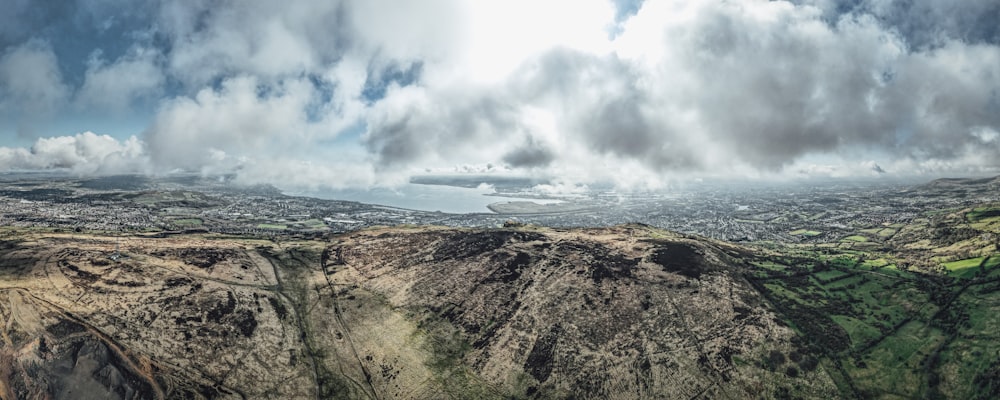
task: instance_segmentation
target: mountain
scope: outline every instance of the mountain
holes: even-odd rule
[[[1000,188],[1000,176],[986,178],[942,178],[934,180],[925,184],[914,187],[913,190],[927,192],[931,194],[958,196],[971,196],[995,194]]]
[[[193,235],[118,238],[53,232],[8,232],[1,254],[0,312],[6,322],[0,356],[6,361],[0,375],[0,391],[4,398],[52,397],[57,398],[304,398],[504,398],[508,397],[547,398],[718,397],[749,398],[761,393],[788,393],[810,397],[837,390],[822,366],[806,354],[801,341],[738,270],[742,248],[632,225],[605,229],[554,230],[529,227],[487,230],[428,228],[382,228],[347,234],[324,241],[278,242]]]
[[[981,178],[939,178],[921,186],[924,187],[943,187],[966,186],[984,186],[995,187],[1000,184],[1000,176],[995,177]]]
[[[339,287],[358,287],[345,295],[363,299],[363,293],[378,293],[383,308],[399,310],[418,318],[419,326],[449,340],[432,344],[437,353],[454,354],[455,360],[443,359],[444,377],[464,373],[476,378],[444,385],[454,390],[483,390],[501,397],[647,398],[665,396],[670,398],[717,397],[748,398],[792,388],[795,395],[813,397],[836,390],[830,378],[810,358],[794,356],[804,367],[791,363],[780,369],[757,361],[802,353],[794,332],[782,323],[765,300],[743,276],[737,266],[740,248],[636,226],[567,230],[533,229],[468,231],[444,229],[391,229],[362,232],[339,238],[331,249],[330,280]],[[363,320],[373,301],[341,300],[351,320]],[[371,346],[377,363],[394,360]],[[357,331],[352,336],[370,336],[378,333]],[[375,386],[391,384],[376,377]],[[460,391],[454,397],[468,397]]]
[[[969,259],[944,260],[947,274],[908,269],[892,252],[861,251],[849,246],[759,244],[749,247],[632,224],[605,228],[556,229],[512,224],[505,228],[381,227],[328,236],[252,238],[205,233],[111,236],[44,229],[0,228],[0,398],[486,398],[880,398],[901,397],[993,398],[1000,393],[1000,365],[993,356],[999,350],[1000,260],[982,239],[935,239],[962,252],[986,245]],[[963,211],[933,224],[963,223]]]

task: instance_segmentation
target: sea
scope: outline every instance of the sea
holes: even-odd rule
[[[451,186],[407,183],[394,188],[346,189],[330,189],[286,191],[286,195],[303,196],[333,200],[342,200],[414,210],[459,214],[474,213],[494,213],[486,207],[490,204],[509,201],[528,201],[540,204],[559,203],[563,200],[547,199],[531,199],[497,196],[493,187],[484,185],[474,188]]]

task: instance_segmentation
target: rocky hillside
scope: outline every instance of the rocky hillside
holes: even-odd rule
[[[339,238],[329,250],[328,270],[332,280],[383,296],[388,307],[415,318],[432,333],[450,332],[454,365],[466,370],[496,395],[525,397],[626,398],[752,398],[790,394],[812,397],[837,391],[815,359],[801,354],[794,332],[779,322],[771,308],[741,274],[740,248],[720,243],[697,240],[637,226],[604,229],[575,230],[525,229],[499,230],[389,229],[360,232]],[[778,368],[787,357],[797,360]],[[364,309],[357,309],[357,318],[363,318]]]
[[[386,228],[361,231],[321,240],[284,242],[193,235],[117,238],[35,231],[7,231],[0,252],[0,317],[5,322],[0,349],[0,398],[593,398],[704,398],[819,397],[838,390],[825,367],[747,279],[744,248],[660,231],[637,225],[602,229],[557,230],[528,227],[486,230],[430,228]],[[111,257],[120,241],[121,257]]]

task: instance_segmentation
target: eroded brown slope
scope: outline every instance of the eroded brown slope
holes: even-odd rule
[[[730,257],[712,244],[634,226],[591,230],[544,230],[530,229],[474,231],[385,229],[367,231],[345,236],[330,249],[329,269],[334,280],[383,295],[391,306],[423,320],[424,328],[437,333],[450,331],[469,347],[461,349],[460,361],[498,393],[522,396],[601,398],[689,398],[700,396],[715,398],[746,398],[777,395],[793,387],[800,395],[815,396],[836,391],[821,368],[792,378],[783,371],[771,372],[759,362],[775,351],[784,354],[794,353],[793,332],[780,324],[759,295],[731,265]]]
[[[0,370],[0,398],[183,398],[298,397],[315,393],[311,367],[305,358],[299,332],[294,326],[295,315],[280,315],[279,309],[290,307],[277,288],[271,267],[254,249],[240,243],[193,238],[179,239],[117,238],[37,232],[17,232],[0,253],[0,320],[4,325],[0,354],[5,360]],[[122,242],[123,258],[112,260],[116,242]]]
[[[557,230],[526,227],[507,229],[382,228],[350,233],[326,240],[268,241],[186,235],[163,238],[141,237],[120,238],[35,231],[5,231],[7,241],[0,241],[0,322],[4,323],[0,355],[0,398],[511,398],[752,398],[791,395],[814,397],[837,392],[821,365],[788,372],[767,360],[800,354],[793,332],[779,323],[767,304],[742,277],[736,247],[635,226],[602,229]],[[119,245],[124,257],[111,259]]]

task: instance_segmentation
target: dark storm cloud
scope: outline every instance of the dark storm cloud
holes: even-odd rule
[[[994,45],[951,40],[933,48],[915,48],[881,17],[856,11],[843,13],[831,24],[809,10],[773,3],[753,3],[758,7],[698,6],[682,28],[667,26],[666,50],[659,74],[675,74],[659,82],[645,75],[644,82],[677,88],[657,97],[655,87],[647,97],[661,110],[677,110],[696,117],[692,123],[685,125],[687,132],[708,141],[712,148],[728,148],[729,157],[760,169],[777,171],[812,154],[836,154],[849,157],[852,152],[884,154],[892,159],[955,165],[974,158],[980,167],[997,168],[1000,164],[986,155],[1000,150],[995,132],[1000,128],[1000,109],[996,100],[1000,87],[1000,48]],[[658,139],[665,142],[677,136],[658,131],[669,124],[657,124]],[[714,151],[690,146],[696,154],[709,154]],[[640,136],[635,143],[649,144]]]
[[[648,89],[642,85],[643,74],[627,62],[615,56],[597,56],[564,49],[556,49],[545,54],[534,62],[529,62],[516,79],[521,102],[538,104],[566,111],[563,126],[571,140],[586,144],[592,152],[639,160],[655,168],[687,169],[697,164],[690,150],[672,127],[663,122],[661,113],[656,111]]]
[[[534,140],[529,137],[524,144],[508,152],[503,156],[502,160],[512,167],[523,167],[527,168],[544,167],[550,164],[555,158],[555,153],[547,146]]]
[[[1000,91],[1000,48],[981,45],[968,46],[951,44],[930,52],[910,55],[901,63],[895,83],[886,91],[891,114],[883,117],[892,121],[897,128],[896,143],[898,148],[914,157],[947,159],[959,157],[970,150],[1000,152],[1000,142],[992,138],[988,131],[1000,132],[1000,103],[997,98]],[[998,165],[998,160],[991,160],[991,165]]]
[[[692,7],[690,18],[679,25],[663,24],[670,16],[637,15],[653,21],[662,38],[651,45],[662,48],[662,58],[650,61],[557,48],[526,61],[506,81],[491,87],[465,87],[448,91],[415,89],[419,101],[396,103],[393,107],[409,103],[408,113],[369,123],[368,144],[382,164],[417,161],[425,154],[446,154],[469,145],[507,146],[508,159],[526,151],[509,143],[514,133],[537,134],[518,123],[534,108],[552,113],[559,139],[538,137],[537,141],[555,152],[544,163],[553,165],[582,148],[591,155],[638,162],[653,171],[735,170],[747,166],[758,170],[778,172],[807,156],[821,154],[875,153],[898,160],[955,162],[998,149],[994,133],[1000,126],[997,94],[1000,90],[1000,66],[997,46],[954,42],[931,49],[910,49],[906,40],[875,16],[856,12],[844,13],[832,26],[817,12],[783,3],[752,3],[746,7],[705,2]],[[625,33],[623,40],[647,40],[649,36],[637,37]],[[998,162],[986,161],[985,168]]]
[[[375,110],[368,118],[368,132],[364,138],[366,146],[376,157],[377,163],[383,167],[403,165],[435,155],[447,158],[458,157],[477,146],[502,140],[521,130],[515,107],[502,96],[483,93],[450,92],[432,94],[449,99],[443,104],[440,97],[427,98],[427,93],[417,89],[402,88],[387,96],[399,97],[402,102],[384,101],[377,105]]]
[[[647,115],[648,101],[638,81],[641,77],[628,64],[613,56],[596,56],[566,49],[555,49],[525,64],[511,80],[498,87],[466,88],[445,92],[403,91],[419,99],[407,102],[409,107],[398,110],[392,102],[382,103],[383,117],[369,120],[367,143],[381,164],[388,165],[415,161],[428,154],[461,153],[467,146],[486,145],[501,149],[509,146],[502,159],[514,167],[536,167],[550,164],[559,154],[522,123],[524,109],[532,107],[558,111],[558,124],[569,140],[583,146],[590,152],[640,160],[656,168],[688,168],[696,163],[680,138],[676,138],[656,120]],[[527,135],[526,144],[510,144],[520,134]]]
[[[844,19],[830,31],[817,26],[814,20],[792,16],[779,23],[760,23],[728,10],[711,10],[691,32],[696,38],[690,57],[683,59],[683,68],[691,70],[698,82],[688,94],[708,133],[720,145],[730,147],[736,156],[758,167],[776,169],[807,153],[831,151],[845,145],[882,146],[891,144],[893,121],[886,120],[885,88],[880,80],[884,72],[892,68],[892,58],[899,54],[892,37],[881,32],[871,19]]]

